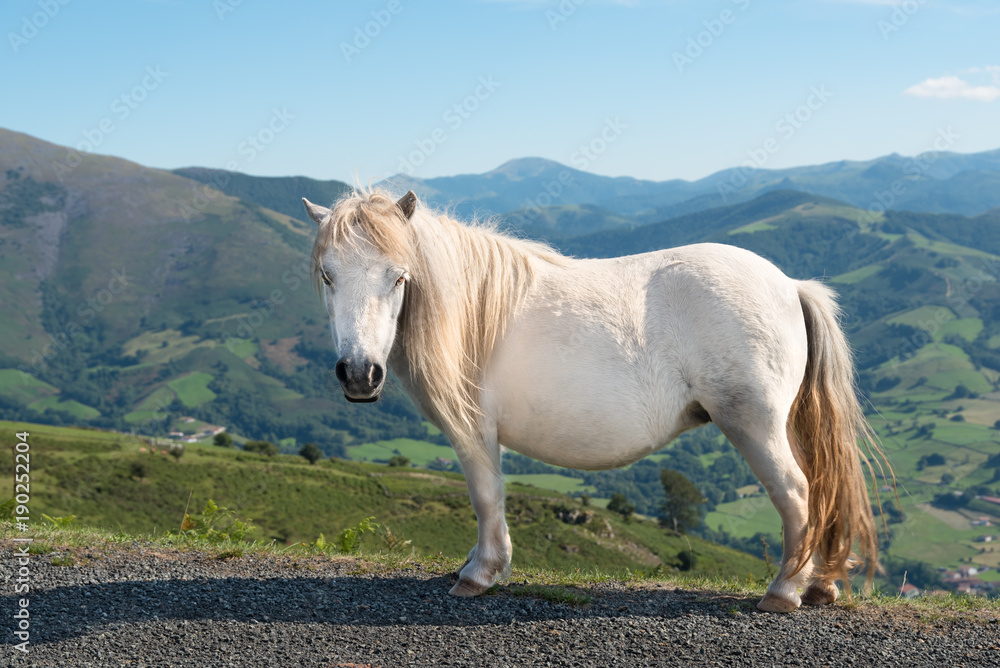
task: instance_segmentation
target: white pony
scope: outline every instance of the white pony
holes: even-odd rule
[[[512,548],[505,518],[500,445],[553,465],[590,470],[624,466],[658,450],[684,431],[713,420],[744,457],[765,487],[783,522],[783,564],[757,608],[777,612],[791,612],[802,603],[827,604],[838,598],[837,579],[849,589],[847,570],[859,560],[851,551],[856,541],[871,580],[877,556],[877,537],[861,464],[858,439],[873,440],[854,393],[852,361],[832,292],[819,282],[794,280],[754,253],[725,245],[700,244],[614,259],[570,259],[541,244],[516,239],[431,212],[410,191],[399,200],[377,190],[351,192],[329,209],[302,200],[319,229],[311,256],[340,358],[334,371],[349,402],[377,401],[390,366],[416,407],[450,438],[465,473],[479,536],[450,594],[477,596],[509,573]]]

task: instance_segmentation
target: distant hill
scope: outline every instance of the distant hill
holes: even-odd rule
[[[398,390],[367,412],[340,400],[326,375],[336,362],[321,304],[312,287],[307,259],[315,226],[303,221],[174,173],[100,155],[81,155],[20,133],[0,130],[0,273],[0,299],[9,312],[0,322],[0,415],[164,434],[184,415],[256,438],[318,443],[331,455],[353,440],[428,435],[422,420]],[[233,174],[224,188],[290,210],[301,206],[299,191],[289,203],[280,195],[301,185],[321,201],[337,196],[344,184],[300,184],[294,179],[260,179]],[[217,173],[195,170],[198,176],[214,183]]]
[[[322,181],[302,176],[292,177],[261,177],[223,170],[194,167],[173,170],[174,174],[206,184],[226,194],[264,207],[298,220],[306,220],[301,200],[304,197],[315,203],[328,207],[351,187],[347,184],[336,180]]]
[[[673,180],[660,182],[621,177],[598,176],[540,158],[514,159],[487,173],[423,179],[397,175],[388,180],[402,189],[411,188],[420,196],[439,205],[452,205],[460,215],[501,215],[520,210],[575,205],[593,205],[617,215],[634,218],[637,223],[656,222],[681,215],[747,201],[773,189],[796,190],[844,201],[862,209],[890,209],[975,215],[1000,205],[1000,149],[976,154],[926,153],[911,158],[894,154],[867,161],[841,161],[819,165],[780,169],[727,169],[695,181]]]

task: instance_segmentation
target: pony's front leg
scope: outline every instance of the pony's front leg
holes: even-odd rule
[[[470,552],[466,563],[459,571],[459,580],[448,593],[457,596],[476,596],[485,592],[499,579],[509,576],[512,548],[504,513],[504,492],[499,445],[494,435],[487,436],[480,442],[473,444],[471,448],[456,448],[467,482],[469,494],[478,522],[478,543]]]

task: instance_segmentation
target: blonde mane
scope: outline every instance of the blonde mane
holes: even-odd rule
[[[409,276],[396,344],[402,345],[411,381],[424,393],[429,411],[458,449],[481,440],[480,381],[497,339],[503,335],[507,322],[517,310],[534,281],[538,263],[564,264],[567,259],[544,244],[512,238],[487,225],[467,225],[419,204],[410,219],[406,221],[393,196],[385,191],[358,189],[341,198],[320,226],[312,253],[313,275],[319,276],[322,257],[330,247],[358,247],[366,243],[409,269]]]

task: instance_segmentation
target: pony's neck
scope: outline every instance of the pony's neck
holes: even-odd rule
[[[561,264],[567,260],[542,244],[512,238],[488,229],[465,225],[445,217],[435,218],[426,213],[411,218],[416,244],[410,268],[412,278],[400,317],[397,339],[388,361],[407,392],[433,422],[438,418],[451,434],[468,432],[475,424],[479,410],[479,389],[484,371],[497,341],[503,336],[508,321],[523,302],[535,279],[537,269],[544,263]]]

